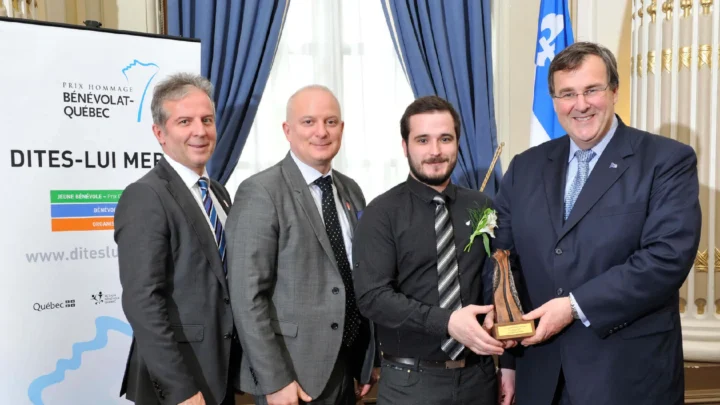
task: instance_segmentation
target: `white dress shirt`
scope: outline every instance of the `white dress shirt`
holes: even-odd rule
[[[206,219],[208,226],[214,236],[214,231],[208,215],[205,210],[202,200],[202,194],[198,182],[201,176],[189,168],[177,162],[166,154],[163,155],[170,165],[177,173],[188,188],[198,204],[203,215]],[[209,191],[211,199],[213,203],[219,219],[224,229],[227,216],[218,199],[210,188],[210,178],[205,168],[203,171],[203,175],[208,181]]]
[[[332,176],[332,168],[328,173],[324,175],[314,168],[313,168],[301,161],[291,152],[290,153],[292,158],[297,165],[304,179],[310,190],[321,217],[324,221],[322,210],[322,190],[314,183],[319,177]],[[336,187],[333,180],[332,189],[339,221],[341,228],[346,251],[349,263],[352,263],[352,239],[350,223],[345,210],[338,196]]]
[[[588,177],[615,133],[618,125],[617,117],[614,117],[611,127],[603,139],[591,149],[596,155],[589,163],[589,168]],[[575,152],[581,149],[570,138],[570,147],[568,159],[568,164],[566,181],[565,194],[563,195],[567,195],[578,171],[578,160],[575,156]],[[579,317],[583,324],[588,328],[591,324],[590,322],[586,317],[570,292],[569,296],[577,311]]]

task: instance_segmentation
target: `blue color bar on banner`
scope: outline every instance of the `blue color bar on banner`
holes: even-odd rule
[[[51,204],[51,218],[70,218],[93,217],[113,217],[116,209],[117,203],[107,203],[103,204]]]

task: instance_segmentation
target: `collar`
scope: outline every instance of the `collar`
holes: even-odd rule
[[[170,165],[177,173],[180,177],[185,185],[189,188],[191,188],[196,185],[201,176],[199,175],[191,169],[174,160],[168,155],[164,153],[164,157]],[[203,170],[203,177],[210,178],[205,167]]]
[[[604,137],[598,144],[591,148],[595,153],[598,158],[603,152],[613,137],[617,129],[618,125],[618,119],[615,115],[611,126],[607,133]],[[568,158],[568,164],[575,156],[575,152],[580,149],[570,137],[570,148]]]
[[[406,182],[410,190],[421,199],[428,203],[432,203],[435,196],[447,196],[451,201],[456,199],[456,187],[450,180],[450,182],[442,193],[438,193],[436,190],[425,184],[419,181],[409,174]]]
[[[332,172],[332,168],[325,176],[320,172],[314,168],[301,161],[291,150],[290,155],[300,171],[307,185],[313,184],[318,178],[322,177],[331,176]]]

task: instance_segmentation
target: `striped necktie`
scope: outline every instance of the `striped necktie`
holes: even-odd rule
[[[438,258],[437,264],[438,278],[439,304],[441,308],[448,309],[454,311],[462,308],[458,270],[458,266],[454,238],[454,232],[449,211],[446,206],[445,200],[440,196],[435,196],[432,201],[436,204],[435,215],[435,223],[436,243]],[[454,360],[464,351],[466,347],[451,337],[442,341],[441,345],[441,349],[448,354],[451,359]]]
[[[205,211],[209,218],[218,248],[223,267],[224,272],[227,276],[227,267],[225,257],[225,236],[222,224],[215,208],[208,189],[209,182],[207,178],[201,177],[198,181],[199,189],[200,187],[202,201]]]

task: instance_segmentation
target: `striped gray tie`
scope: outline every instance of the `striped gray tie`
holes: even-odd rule
[[[437,265],[438,277],[439,306],[446,309],[455,310],[462,308],[460,293],[460,287],[458,273],[458,266],[454,241],[454,232],[449,212],[446,206],[445,200],[440,196],[435,196],[432,201],[436,204],[435,215],[435,224],[436,242],[438,257]],[[450,338],[442,341],[441,349],[449,355],[453,361],[464,351],[465,347],[454,339]]]

